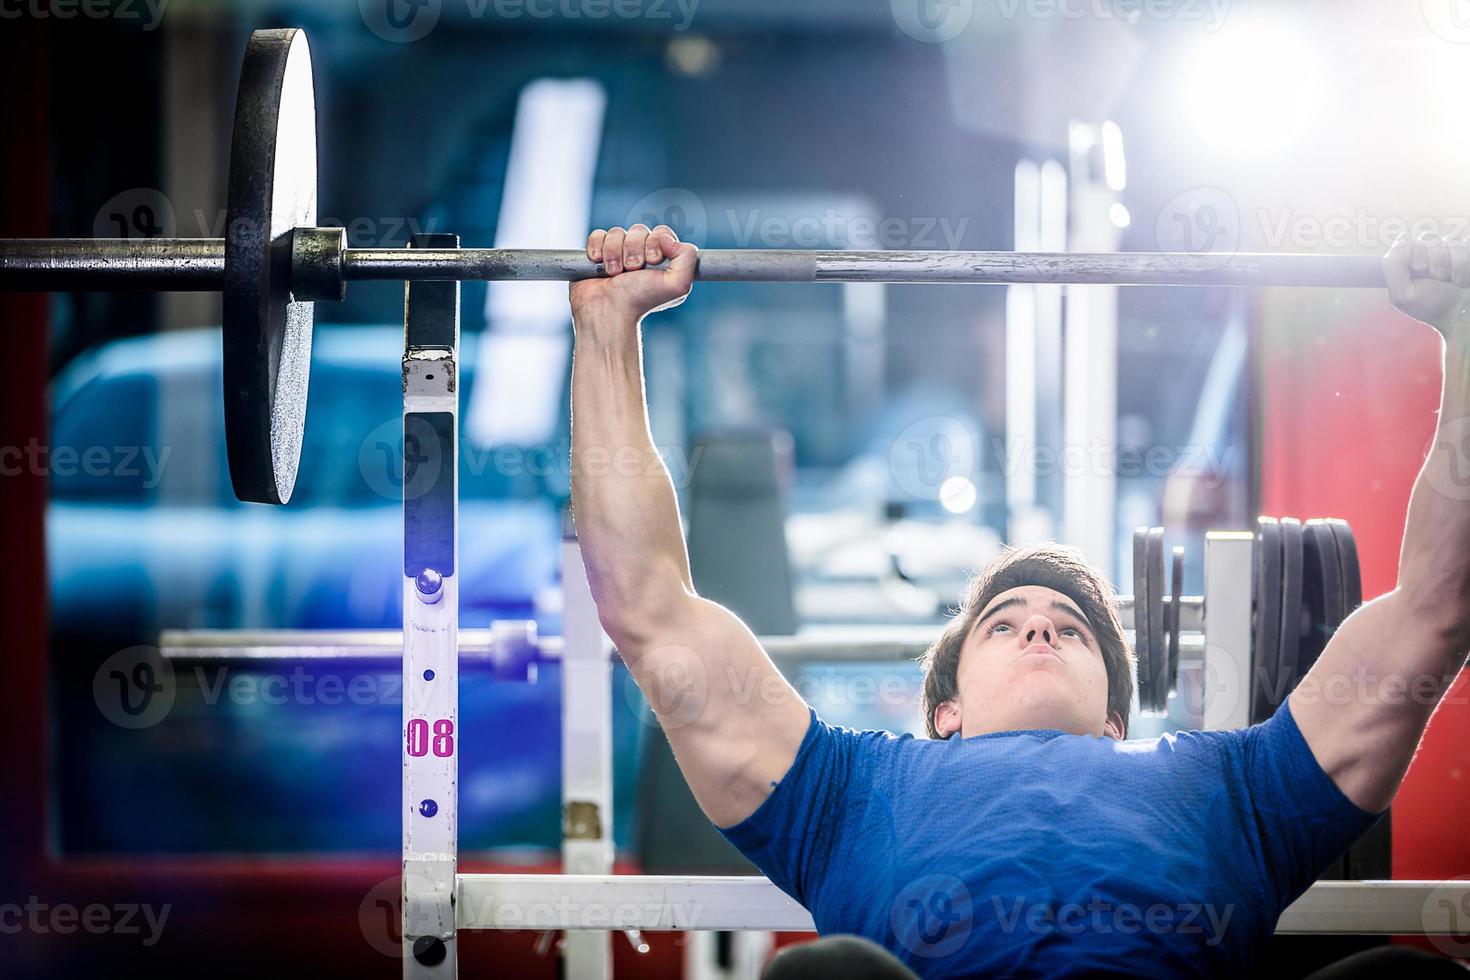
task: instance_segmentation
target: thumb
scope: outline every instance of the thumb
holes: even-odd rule
[[[1393,243],[1383,260],[1383,269],[1386,281],[1392,293],[1397,296],[1401,296],[1411,290],[1413,285],[1413,277],[1410,270],[1412,251],[1407,237],[1400,235]]]
[[[687,283],[692,281],[698,265],[699,248],[691,243],[679,243],[675,248],[671,259],[664,273],[667,281],[677,283]]]

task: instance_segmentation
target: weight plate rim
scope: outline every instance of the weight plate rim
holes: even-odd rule
[[[1147,529],[1136,528],[1133,535],[1133,567],[1134,605],[1133,609],[1135,666],[1137,677],[1139,706],[1142,711],[1151,711],[1151,693],[1148,689],[1150,668],[1147,646],[1148,638],[1147,622],[1148,612],[1147,602],[1148,593],[1146,549]]]
[[[1153,711],[1159,713],[1167,711],[1167,689],[1163,673],[1167,660],[1164,636],[1164,614],[1162,598],[1164,586],[1163,528],[1151,528],[1146,539],[1149,586],[1148,624],[1152,674],[1150,681]]]
[[[314,304],[293,302],[290,295],[289,228],[315,225],[317,183],[315,107],[309,45],[303,30],[260,30],[252,33],[241,69],[231,145],[227,203],[222,329],[225,424],[231,480],[239,500],[282,505],[290,500],[298,473],[304,431]]]
[[[1295,686],[1299,679],[1300,630],[1302,609],[1304,556],[1303,527],[1300,521],[1293,519],[1284,519],[1280,522],[1282,555],[1282,605],[1279,618],[1280,628],[1276,659],[1276,673],[1273,677],[1273,685],[1282,691],[1283,699]]]

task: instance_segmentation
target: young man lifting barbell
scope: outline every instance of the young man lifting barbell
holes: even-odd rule
[[[924,700],[930,739],[830,728],[799,698],[736,615],[695,593],[673,486],[662,468],[573,468],[573,510],[600,619],[656,713],[703,813],[778,885],[809,909],[821,933],[860,936],[887,951],[847,938],[775,960],[773,972],[865,969],[876,975],[960,976],[1080,973],[1242,974],[1256,967],[1282,911],[1390,805],[1434,709],[1470,651],[1470,504],[1435,490],[1462,482],[1460,446],[1448,436],[1470,416],[1470,244],[1400,241],[1383,260],[1393,303],[1444,335],[1447,375],[1438,435],[1411,497],[1397,586],[1344,621],[1308,676],[1268,722],[1240,731],[1179,733],[1150,741],[1126,742],[1133,667],[1107,581],[1074,551],[1054,545],[1005,552],[972,581],[954,618],[925,657]],[[593,232],[586,251],[610,276],[574,284],[573,451],[581,457],[635,450],[643,459],[654,455],[644,399],[639,326],[644,315],[678,305],[689,295],[698,252],[666,227]],[[1377,691],[1427,689],[1432,697],[1378,697]]]

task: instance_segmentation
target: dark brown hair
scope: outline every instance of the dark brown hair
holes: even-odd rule
[[[920,661],[924,672],[923,703],[929,737],[940,738],[935,722],[938,706],[958,695],[957,674],[963,644],[983,611],[996,596],[1024,585],[1049,588],[1070,598],[1087,618],[1100,648],[1108,676],[1108,717],[1119,716],[1126,734],[1133,691],[1134,653],[1125,642],[1114,590],[1103,575],[1089,565],[1081,553],[1069,547],[1051,543],[1019,548],[1007,548],[970,581],[955,616]]]

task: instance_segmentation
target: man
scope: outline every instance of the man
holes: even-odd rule
[[[1314,668],[1269,722],[1238,732],[1181,733],[1153,741],[1125,742],[1132,664],[1105,580],[1068,549],[1050,546],[1006,553],[975,579],[957,616],[926,657],[925,703],[930,740],[830,728],[798,697],[738,618],[693,590],[673,486],[652,445],[644,403],[639,328],[644,315],[680,304],[690,291],[698,253],[666,227],[593,232],[586,251],[611,277],[573,285],[573,503],[588,574],[602,622],[663,724],[682,770],[704,813],[779,886],[810,910],[822,934],[853,934],[888,950],[845,939],[806,970],[865,970],[885,975],[965,976],[1077,973],[1242,974],[1253,970],[1282,910],[1390,805],[1435,706],[1470,650],[1470,506],[1434,489],[1456,484],[1459,447],[1446,436],[1470,411],[1470,248],[1465,242],[1396,243],[1383,261],[1392,297],[1402,311],[1436,328],[1448,342],[1442,428],[1412,495],[1396,590],[1363,606],[1341,626]]]

